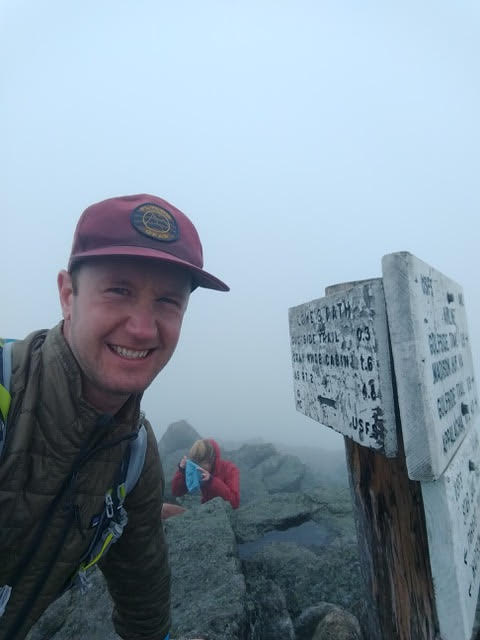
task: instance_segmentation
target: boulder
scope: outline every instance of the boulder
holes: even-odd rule
[[[263,472],[259,465],[265,460],[272,456],[276,455],[276,451],[273,445],[265,443],[259,443],[257,444],[247,444],[242,446],[237,450],[225,452],[225,457],[235,463],[239,469],[240,481],[240,504],[242,505],[261,498],[267,496],[269,493],[265,485]]]
[[[360,626],[358,620],[351,614],[345,610],[333,604],[325,602],[321,602],[308,608],[301,613],[299,617],[295,619],[294,624],[295,633],[296,640],[361,640],[362,636]]]
[[[272,581],[260,576],[247,580],[247,600],[248,640],[295,640],[296,636],[291,618],[287,609],[284,595],[280,588]]]
[[[358,620],[350,613],[339,608],[336,608],[327,614],[319,624],[311,640],[362,640],[362,634]]]
[[[281,492],[294,492],[300,489],[306,473],[305,465],[295,456],[284,454],[279,454],[271,443],[245,444],[238,450],[225,452],[224,457],[232,461],[238,466],[240,473],[241,501],[242,505],[262,498],[270,494]]]
[[[311,498],[305,494],[287,493],[279,493],[274,495],[269,495],[240,507],[232,513],[232,524],[238,542],[243,543],[255,540],[273,529],[284,530],[302,523],[310,519],[315,506]]]
[[[266,486],[265,485],[262,473],[260,469],[245,470],[241,467],[239,468],[240,482],[240,505],[244,505],[267,497],[270,495]]]
[[[350,490],[346,488],[325,487],[318,487],[304,493],[312,502],[312,519],[319,523],[328,523],[329,529],[333,531],[337,540],[341,543],[347,543],[356,547],[357,543],[356,531]]]
[[[296,456],[276,454],[263,461],[260,466],[266,487],[269,493],[288,492],[294,492],[299,490],[305,473],[305,466]]]
[[[159,455],[164,456],[179,450],[183,450],[188,451],[194,442],[202,437],[197,432],[186,420],[181,420],[169,425],[167,429],[158,442]]]
[[[248,503],[232,513],[232,525],[239,543],[258,541],[270,531],[289,531],[282,539],[296,540],[308,548],[344,542],[356,545],[356,535],[351,502],[349,492],[344,489],[317,489],[303,493],[276,493]],[[305,525],[309,520],[313,521],[310,526]],[[312,526],[315,522],[319,527]]]
[[[27,640],[79,640],[85,638],[93,640],[116,640],[120,638],[114,631],[111,619],[112,603],[102,574],[98,571],[92,571],[90,581],[90,587],[84,594],[76,587],[68,591],[58,600],[51,605],[27,636]]]
[[[307,472],[301,488],[303,490],[316,486],[333,487],[348,487],[348,474],[344,448],[334,449],[324,449],[314,445],[313,446],[287,445],[280,443],[274,445],[280,453],[288,453],[296,456],[307,466]]]
[[[296,640],[311,640],[320,622],[328,613],[337,608],[334,604],[323,602],[318,603],[318,604],[311,606],[304,610],[302,612],[298,617],[294,619],[294,628],[296,636]]]
[[[331,602],[347,609],[363,621],[365,617],[365,596],[360,570],[356,545],[337,542],[318,549],[316,552],[292,542],[278,542],[263,547],[251,557],[243,561],[243,567],[246,578],[250,579],[260,575],[275,582],[281,589],[285,597],[287,607],[292,618],[296,618],[306,609],[320,602]]]
[[[229,513],[231,509],[230,505],[219,497],[202,505],[194,507],[181,515],[169,519],[164,523],[170,550],[169,556],[172,575],[172,638],[182,635],[193,637],[207,636],[211,640],[246,640],[246,587],[237,553],[235,536],[230,523]]]
[[[178,467],[178,465],[183,455],[185,455],[189,448],[185,449],[181,449],[168,454],[160,455],[165,481],[164,494],[164,500],[169,503],[176,503],[183,504],[172,494],[172,490],[171,486],[173,477]]]
[[[238,449],[229,452],[228,456],[238,467],[245,470],[249,470],[253,469],[266,459],[277,454],[275,447],[271,444],[267,443],[257,443],[255,444],[247,444],[243,445]]]

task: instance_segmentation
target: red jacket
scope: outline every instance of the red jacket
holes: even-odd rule
[[[239,504],[239,471],[237,466],[233,463],[229,461],[221,459],[221,455],[219,446],[215,440],[209,439],[215,451],[215,460],[210,479],[208,481],[201,484],[202,504],[216,497],[222,497],[225,501],[229,501],[234,509],[238,508]],[[178,468],[172,480],[172,492],[174,496],[181,496],[187,493],[184,470]]]

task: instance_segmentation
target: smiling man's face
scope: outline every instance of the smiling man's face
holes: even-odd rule
[[[115,414],[132,393],[142,393],[168,362],[176,347],[191,288],[191,277],[186,269],[156,260],[122,257],[93,258],[81,265],[73,283],[71,275],[65,271],[60,272],[57,280],[64,319],[64,335],[82,371],[83,397],[99,411]]]

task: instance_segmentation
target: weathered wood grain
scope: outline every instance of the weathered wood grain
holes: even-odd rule
[[[436,618],[433,589],[420,483],[409,480],[405,463],[401,440],[399,440],[399,456],[394,459],[388,459],[375,451],[358,445],[349,438],[345,438],[345,444],[350,484],[355,507],[355,514],[362,570],[366,582],[370,616],[368,636],[372,640],[436,640],[438,626]]]

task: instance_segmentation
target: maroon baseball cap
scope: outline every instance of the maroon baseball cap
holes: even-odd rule
[[[80,217],[75,232],[68,267],[69,272],[79,260],[99,256],[136,256],[155,259],[183,266],[189,270],[192,275],[194,287],[198,286],[227,292],[230,287],[203,269],[203,254],[201,242],[195,227],[186,215],[165,200],[152,195],[138,194],[107,199],[89,206]]]

